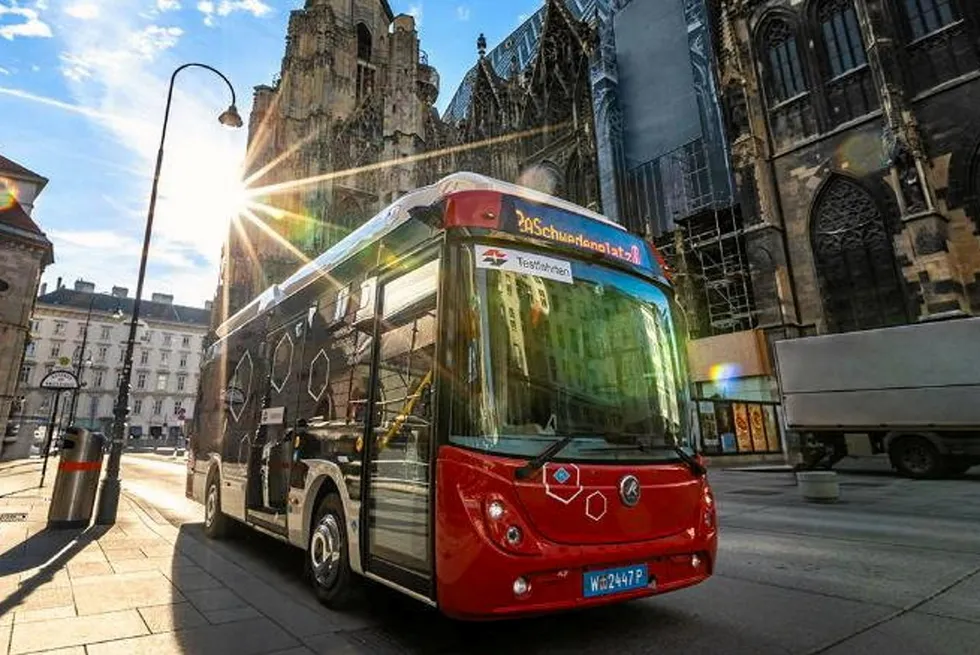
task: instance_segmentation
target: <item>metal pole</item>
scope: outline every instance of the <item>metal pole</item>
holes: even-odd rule
[[[235,105],[235,92],[228,79],[217,70],[204,64],[188,63],[176,68],[170,79],[151,192],[133,308],[133,313],[127,340],[122,373],[120,378],[112,430],[112,436],[105,476],[101,484],[95,521],[99,525],[115,524],[120,492],[119,472],[128,416],[129,391],[133,361],[133,355],[149,248],[163,158],[165,141],[176,76],[184,69],[190,67],[201,67],[214,72],[225,81],[231,91],[233,109]]]
[[[76,377],[79,382],[79,386],[73,391],[71,404],[68,419],[68,425],[71,426],[74,424],[78,396],[82,387],[82,378],[88,334],[94,303],[96,296],[93,294],[89,304],[87,316],[83,332],[83,340],[81,345],[75,372]]]
[[[45,449],[40,480],[38,488],[43,488],[47,465],[53,434],[54,425],[56,420],[61,392],[57,391],[55,397],[51,418],[49,422],[47,432],[45,444]]]

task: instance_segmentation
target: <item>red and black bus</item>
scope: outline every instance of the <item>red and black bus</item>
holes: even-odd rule
[[[633,599],[695,585],[712,575],[717,545],[716,510],[704,467],[687,434],[688,390],[672,291],[661,259],[652,246],[602,216],[556,198],[477,175],[461,172],[401,198],[281,284],[269,289],[219,327],[217,340],[206,353],[188,462],[188,495],[204,503],[206,533],[218,537],[233,519],[303,549],[313,589],[327,606],[342,607],[362,577],[393,587],[454,617],[476,619],[532,614]]]

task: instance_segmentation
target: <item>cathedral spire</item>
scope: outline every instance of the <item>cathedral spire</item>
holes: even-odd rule
[[[478,54],[480,58],[484,57],[486,53],[487,43],[485,35],[482,32],[477,39],[477,44]]]

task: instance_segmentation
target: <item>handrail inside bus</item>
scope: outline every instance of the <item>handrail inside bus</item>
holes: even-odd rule
[[[625,232],[623,226],[595,212],[561,199],[531,189],[470,172],[459,172],[445,177],[430,186],[423,187],[398,199],[323,253],[300,268],[282,283],[272,285],[216,328],[217,338],[223,339],[252,318],[299,292],[318,277],[323,276],[361,250],[363,246],[395,230],[411,217],[411,210],[420,207],[432,206],[448,195],[459,192],[477,190],[494,191],[561,209],[614,227]]]

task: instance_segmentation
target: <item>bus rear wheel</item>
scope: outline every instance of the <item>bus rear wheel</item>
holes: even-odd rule
[[[322,499],[315,514],[306,555],[306,569],[319,602],[332,609],[345,609],[352,603],[357,585],[356,575],[350,567],[348,542],[346,534],[346,522],[342,501],[336,493],[331,493]]]
[[[218,539],[222,538],[227,534],[228,528],[228,518],[221,512],[220,495],[220,481],[217,475],[212,475],[208,480],[205,496],[205,506],[204,531],[207,537],[214,539]]]

